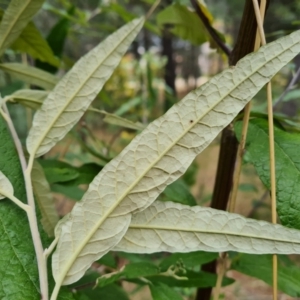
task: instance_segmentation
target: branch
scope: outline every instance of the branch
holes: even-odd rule
[[[211,25],[208,19],[201,9],[197,2],[197,0],[191,0],[191,3],[195,10],[195,11],[209,33],[212,38],[216,43],[228,57],[231,55],[231,51],[222,40],[217,32]]]

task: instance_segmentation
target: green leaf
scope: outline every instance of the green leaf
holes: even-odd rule
[[[144,22],[144,17],[133,21],[125,25],[107,38],[92,50],[80,59],[56,86],[54,90],[50,93],[43,103],[41,109],[36,112],[33,121],[33,125],[26,140],[27,149],[30,154],[37,157],[42,155],[49,151],[58,141],[62,139],[77,122],[88,108],[105,83],[109,78],[141,28]]]
[[[246,218],[239,215],[204,207],[196,206],[192,207],[171,202],[166,202],[156,201],[150,206],[141,212],[133,215],[128,229],[122,240],[115,246],[114,251],[121,251],[133,253],[150,253],[166,251],[171,252],[209,251],[214,252],[238,251],[247,253],[266,254],[270,253],[285,254],[300,254],[300,230],[290,229],[281,225]]]
[[[174,4],[169,6],[159,13],[157,15],[157,22],[159,26],[170,25],[172,26],[171,32],[182,39],[190,41],[193,45],[199,45],[209,40],[208,39],[205,28],[203,24],[195,12],[190,11],[186,6],[178,4]]]
[[[238,271],[242,273],[262,280],[271,286],[273,281],[272,274],[273,267],[272,260],[272,255],[260,255],[240,254],[234,258],[231,265],[231,269]],[[278,269],[277,268],[278,279],[277,283],[278,285],[278,289],[292,297],[300,297],[300,287],[299,283],[300,279],[300,270],[298,266],[284,266],[281,261],[279,256]]]
[[[23,30],[27,25],[35,14],[41,7],[44,1],[45,0],[12,0],[4,14],[2,21],[0,25],[0,54],[2,54],[4,50],[10,46],[20,35]]]
[[[185,272],[180,273],[177,275],[179,278],[168,276],[159,275],[148,278],[153,283],[162,283],[167,285],[171,287],[199,287],[197,288],[203,287],[213,287],[216,285],[217,275],[215,274],[199,271],[201,272],[195,272],[190,270],[186,270]],[[228,285],[234,282],[235,281],[227,277],[223,278],[222,286],[227,285]]]
[[[162,194],[166,196],[166,198],[162,196],[160,199],[162,201],[172,201],[174,202],[183,204],[193,206],[197,205],[196,201],[194,197],[191,193],[188,186],[186,185],[182,179],[178,179],[178,180],[166,187],[166,188]]]
[[[41,223],[45,231],[50,237],[54,236],[54,229],[56,225],[59,220],[52,194],[51,193],[49,184],[46,179],[42,166],[36,161],[35,161],[33,165],[32,172],[31,171],[32,185],[36,201],[38,203],[42,218],[41,219]]]
[[[142,124],[137,122],[135,123],[131,121],[118,116],[114,114],[109,113],[103,110],[96,109],[96,108],[91,107],[87,110],[92,111],[105,115],[104,120],[105,122],[110,124],[120,126],[131,129],[138,130],[142,130],[146,127]]]
[[[151,291],[151,295],[153,300],[171,300],[169,299],[176,300],[182,300],[182,297],[176,292],[172,289],[166,285],[162,283],[157,283],[153,285],[149,285],[150,291]]]
[[[41,105],[43,100],[47,97],[48,93],[47,91],[40,90],[20,89],[6,97],[7,101],[16,102],[21,104],[32,109],[33,109],[37,110]]]
[[[93,289],[87,289],[83,292],[82,293],[87,296],[88,296],[88,299],[93,300],[97,299],[110,300],[129,300],[129,298],[126,293],[120,286],[113,284],[101,288]]]
[[[142,100],[143,99],[139,97],[135,97],[137,98],[134,98],[121,105],[114,113],[115,115],[120,116],[126,113],[136,106],[141,104]]]
[[[49,63],[50,65],[58,67],[60,63],[59,59],[54,56],[54,53],[33,22],[29,22],[29,23],[24,29],[20,35],[16,40],[11,46],[13,50],[28,54],[32,56],[32,57],[41,61]]]
[[[214,260],[218,258],[218,253],[207,252],[199,251],[195,251],[197,252],[181,253],[175,253],[164,259],[159,265],[162,270],[167,270],[170,266],[175,265],[179,263],[183,264],[183,267],[193,269],[195,266],[198,267],[203,264],[207,263]]]
[[[0,276],[1,280],[0,289],[0,299],[12,299],[16,300],[33,299],[39,299],[39,283],[37,267],[33,245],[30,230],[26,213],[18,207],[10,200],[6,199],[0,201],[0,247],[1,251],[0,268]],[[16,197],[24,203],[26,203],[26,193],[23,179],[23,175],[15,148],[9,133],[8,132],[4,120],[0,116],[0,169],[7,177],[13,185]]]
[[[63,53],[64,44],[67,37],[70,25],[70,19],[66,17],[62,17],[52,28],[49,34],[46,39],[49,45],[53,52],[57,57],[61,58],[61,57]],[[37,67],[51,73],[55,73],[57,70],[57,68],[47,63],[37,60],[35,63],[36,67]],[[73,5],[68,12],[68,16],[73,15],[75,8]]]
[[[81,184],[90,184],[91,182],[98,173],[102,170],[103,166],[101,166],[95,163],[86,163],[81,166],[76,168],[76,170],[79,174],[79,175],[76,179],[63,183],[66,185],[73,186],[77,186]]]
[[[23,65],[25,64],[15,63],[2,63],[4,64],[0,64],[0,69],[1,69],[15,78],[24,81],[25,83],[35,85],[43,88],[47,90],[52,90],[59,80],[58,78],[51,74],[31,66]]]
[[[97,286],[102,287],[110,284],[121,279],[134,279],[142,277],[147,277],[151,276],[158,275],[160,272],[158,267],[152,263],[148,262],[141,262],[137,263],[131,263],[127,265],[119,271],[111,273],[104,275],[97,279]]]
[[[300,98],[300,89],[295,89],[290,91],[284,96],[283,101],[286,102],[293,100],[296,100]]]
[[[111,268],[116,269],[117,267],[117,262],[114,256],[111,252],[110,252],[106,254],[99,260],[97,262],[102,265],[109,266]]]
[[[79,177],[79,173],[76,169],[76,168],[69,164],[64,162],[52,159],[42,160],[42,158],[39,162],[43,168],[46,176],[47,180],[50,184],[55,183],[70,181],[74,179]]]
[[[17,102],[25,106],[36,110],[40,108],[44,101],[50,92],[38,90],[21,89],[6,98],[8,101]],[[142,130],[145,128],[143,124],[137,122],[135,123],[131,121],[113,114],[107,112],[103,110],[99,110],[91,106],[86,111],[98,113],[104,116],[103,121],[110,124],[132,129],[137,130]],[[24,80],[33,80],[28,77],[20,77],[20,72],[13,72],[9,72],[16,77],[22,78]],[[35,81],[36,83],[40,83],[39,81]],[[22,64],[18,66],[23,66]],[[36,77],[34,80],[37,80]],[[11,66],[8,67],[11,68]],[[39,70],[40,69],[34,69]],[[1,64],[0,67],[1,69]],[[45,73],[48,74],[50,73]]]
[[[277,211],[282,224],[289,227],[300,229],[300,204],[298,199],[300,194],[300,155],[298,150],[300,142],[300,135],[296,134],[288,133],[276,127],[274,129],[275,155],[276,181]],[[254,165],[260,178],[266,187],[270,188],[269,146],[268,122],[263,119],[253,119],[249,124],[246,148],[250,162]],[[238,139],[240,136],[242,126],[241,122],[236,122],[235,127]]]
[[[82,200],[74,206],[73,210],[57,226],[55,234],[59,239],[56,249],[52,257],[52,268],[57,285],[71,283],[79,279],[89,267],[93,261],[98,259],[116,246],[125,234],[130,224],[132,215],[149,207],[165,188],[181,176],[199,153],[226,127],[241,110],[276,72],[290,60],[300,52],[300,30],[292,34],[260,48],[260,50],[245,57],[233,68],[229,68],[216,76],[196,90],[188,94],[185,98],[175,105],[163,116],[153,122],[139,135],[115,158],[108,163],[90,185]],[[253,251],[250,240],[242,238],[242,244],[239,240],[234,246],[241,250],[245,245]],[[172,246],[178,251],[175,244],[186,246],[181,243],[181,235],[177,234],[177,238],[172,240]],[[148,235],[147,242],[139,233],[139,240],[145,243],[145,248],[151,248],[151,239]],[[221,251],[219,240],[212,237],[214,251]],[[188,251],[201,250],[193,248],[206,243],[194,243],[194,238],[189,245],[194,249]],[[254,220],[255,233],[261,230],[261,224]],[[226,235],[223,235],[224,247],[229,246]],[[187,212],[191,211],[198,207],[188,207]],[[164,204],[176,204],[171,202],[156,202]],[[208,229],[207,237],[211,239],[211,233]],[[289,250],[292,251],[292,242],[289,242]],[[159,249],[156,244],[161,245],[161,240],[153,246]],[[232,216],[225,216],[224,221]],[[285,231],[280,227],[286,235],[289,230]],[[244,224],[244,220],[240,220],[240,224]],[[48,146],[38,154],[43,153]],[[298,233],[292,232],[298,238]],[[145,250],[142,245],[141,251]]]
[[[5,199],[0,202],[0,247],[1,251],[0,268],[0,276],[1,280],[0,289],[0,299],[12,299],[16,300],[33,299],[40,299],[39,279],[34,248],[28,221],[26,213],[9,200]],[[26,202],[26,192],[21,168],[14,144],[6,127],[7,126],[0,115],[0,170],[4,173],[14,186],[14,195],[25,204]],[[69,300],[73,299],[72,295],[67,289],[62,289],[57,300]],[[40,232],[43,240],[47,240],[44,232]],[[50,287],[52,287],[53,280],[50,276],[49,281]]]
[[[60,184],[53,184],[52,186],[51,184],[51,189],[53,192],[62,194],[73,200],[78,201],[80,201],[82,198],[84,194],[84,192],[81,188],[74,186],[68,186]]]
[[[43,166],[46,176],[47,180],[51,183],[58,183],[69,186],[77,186],[81,184],[89,184],[93,179],[101,170],[103,167],[95,163],[90,163],[84,164],[79,167],[75,167],[65,162],[60,161],[52,159],[43,159],[38,162]]]

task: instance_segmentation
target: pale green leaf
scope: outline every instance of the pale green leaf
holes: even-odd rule
[[[1,191],[6,192],[4,193],[9,194],[13,195],[14,194],[14,190],[12,185],[8,178],[0,171],[0,199],[2,199],[7,198],[1,194]]]
[[[9,101],[17,102],[25,106],[36,110],[40,108],[45,98],[48,96],[49,92],[45,91],[37,90],[24,89],[20,90],[5,98]],[[140,123],[135,123],[131,121],[121,117],[114,114],[109,113],[103,110],[100,110],[90,106],[87,111],[98,113],[104,115],[103,121],[110,124],[136,130],[142,130],[146,127]]]
[[[169,252],[189,252],[198,250],[216,252],[237,251],[246,253],[261,254],[273,253],[280,254],[300,254],[300,231],[294,229],[290,229],[280,225],[246,218],[239,215],[226,212],[198,206],[192,207],[171,202],[164,202],[156,201],[149,207],[140,213],[133,215],[131,223],[128,230],[123,238],[113,250],[135,253],[149,253],[166,251]]]
[[[51,74],[40,69],[30,66],[24,64],[16,63],[2,63],[4,64],[0,64],[0,69],[11,75],[13,77],[17,79],[19,79],[25,82],[25,83],[35,85],[43,88],[47,90],[52,90],[59,80],[60,79]]]
[[[46,233],[50,236],[54,236],[54,229],[59,220],[58,215],[56,211],[53,197],[51,193],[49,184],[46,179],[43,169],[39,163],[35,160],[32,170],[31,175],[32,183],[34,194],[40,210],[42,218],[41,219],[41,223]]]
[[[41,7],[44,1],[45,0],[11,0],[10,4],[4,14],[2,21],[0,25],[0,54],[16,40],[35,14]]]
[[[143,25],[145,18],[141,18],[128,23],[106,39],[78,61],[69,73],[61,80],[43,103],[42,108],[34,115],[33,124],[26,142],[28,151],[31,155],[40,156],[47,152],[55,145],[57,141],[61,140],[81,117],[107,81]]]
[[[48,44],[34,24],[33,22],[29,22],[29,23],[24,29],[16,41],[12,44],[11,48],[16,51],[18,51],[29,54],[34,58],[44,62],[46,62],[54,66],[58,67],[60,63],[59,59],[55,57],[52,50]]]
[[[25,106],[36,110],[39,109],[42,104],[42,101],[47,97],[48,93],[47,91],[38,90],[22,89],[23,90],[19,90],[5,98],[9,101],[17,102]]]
[[[110,124],[119,126],[136,130],[142,130],[146,127],[143,124],[139,123],[135,123],[131,121],[121,117],[114,114],[109,113],[103,110],[99,110],[95,108],[91,107],[87,110],[97,112],[101,114],[105,115],[104,120],[105,122]]]
[[[290,60],[300,52],[300,30],[288,36],[263,47],[258,51],[247,56],[238,63],[236,67],[224,71],[199,88],[189,94],[181,101],[175,105],[163,116],[152,123],[125,148],[116,158],[109,162],[95,178],[81,201],[75,205],[71,213],[62,220],[57,227],[55,233],[59,240],[56,250],[52,257],[52,268],[56,284],[69,284],[79,279],[93,262],[117,245],[130,223],[131,215],[148,207],[166,187],[184,173],[193,160],[243,108],[246,104],[273,75]],[[239,250],[243,250],[241,244]]]

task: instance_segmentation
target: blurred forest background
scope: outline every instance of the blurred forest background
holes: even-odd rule
[[[56,198],[58,212],[62,215],[66,214],[71,208],[75,201],[80,200],[88,183],[108,161],[117,155],[132,139],[137,133],[136,126],[141,128],[161,115],[190,91],[206,82],[211,77],[228,67],[228,54],[234,47],[238,33],[244,5],[244,0],[213,0],[199,1],[202,17],[193,9],[196,1],[180,0],[163,0],[151,16],[117,69],[93,103],[95,111],[86,113],[74,130],[49,153],[42,164]],[[30,40],[30,32],[5,52],[1,63],[18,62],[36,67],[61,77],[69,70],[76,61],[114,31],[133,18],[146,14],[155,0],[102,0],[47,0],[34,20],[35,27],[47,41],[50,48],[50,55],[46,56],[23,40]],[[183,178],[166,189],[162,198],[187,204],[209,205],[212,197],[218,158],[219,137],[197,158]],[[300,108],[300,55],[275,76],[273,83],[273,98],[276,119],[282,121],[287,129],[296,132],[300,130],[299,118]],[[237,212],[249,217],[270,220],[269,193],[261,182],[252,166],[247,164],[246,152],[238,197]],[[300,0],[271,0],[268,9],[265,20],[265,30],[268,43],[300,28]],[[260,299],[271,299],[271,288],[261,281],[253,279],[231,270],[231,277],[240,280],[222,290],[225,299],[258,299],[252,293],[263,295]],[[2,96],[10,95],[17,90],[36,86],[13,72],[5,72],[0,66],[0,92]],[[32,120],[33,110],[20,105],[10,104],[10,110],[22,141],[25,141]],[[253,100],[253,114],[266,116],[266,93],[264,89]],[[82,163],[89,166],[85,175],[84,168],[80,170],[88,180],[78,186],[71,182]],[[108,112],[131,121],[134,126],[123,126],[107,115],[99,114],[99,110]],[[131,299],[151,299],[146,290],[138,290],[131,294]],[[0,0],[0,8],[5,9],[10,1]],[[185,290],[186,298],[194,294],[195,289]],[[212,37],[209,28],[212,28],[216,38]],[[280,299],[291,299],[283,294]]]

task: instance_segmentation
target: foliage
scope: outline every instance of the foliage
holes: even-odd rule
[[[52,299],[129,299],[128,291],[120,287],[119,282],[130,282],[139,287],[147,286],[153,299],[180,299],[193,288],[216,286],[217,275],[202,271],[201,266],[216,259],[219,252],[236,251],[230,254],[232,263],[230,268],[271,283],[271,254],[300,254],[298,189],[299,161],[297,148],[299,137],[297,120],[276,114],[275,142],[276,150],[278,212],[282,225],[247,218],[239,215],[198,206],[199,200],[191,190],[195,182],[198,168],[193,161],[218,135],[229,124],[234,123],[236,134],[240,139],[242,125],[239,114],[245,106],[281,68],[285,67],[300,51],[300,31],[296,31],[264,46],[260,50],[241,59],[235,67],[227,68],[191,92],[165,113],[159,100],[164,87],[163,70],[167,61],[145,45],[143,54],[135,45],[142,35],[146,45],[150,37],[166,38],[167,29],[178,37],[196,45],[212,40],[206,27],[185,1],[176,1],[165,8],[159,7],[153,17],[146,13],[154,1],[142,1],[128,13],[127,2],[100,4],[89,15],[80,6],[65,0],[54,5],[40,0],[12,1],[4,5],[0,27],[0,52],[3,58],[0,67],[6,92],[0,103],[0,178],[1,246],[0,277],[4,279],[0,288],[0,297],[17,299],[48,298],[48,287]],[[245,161],[252,164],[266,188],[270,189],[268,143],[268,127],[260,108],[250,121]],[[73,42],[79,28],[89,34],[93,33],[92,21],[99,13],[104,20],[100,23],[102,41],[78,60],[63,51],[64,45]],[[294,297],[300,296],[300,292],[294,277],[299,278],[299,268],[286,256],[280,256],[278,289]],[[35,112],[26,140],[25,154],[15,129],[17,119],[9,117],[21,106],[26,107],[27,123],[31,124],[31,109]],[[51,11],[56,17],[46,39],[31,19],[43,5],[43,13]],[[52,192],[77,200],[72,210],[60,219]],[[299,97],[299,88],[281,96],[279,102],[288,103]],[[211,27],[214,20],[207,7],[199,3]],[[100,115],[105,125],[100,138],[96,130]],[[230,278],[224,277],[220,285],[226,286],[235,282]],[[118,26],[108,22],[112,15]],[[239,186],[245,191],[248,184]],[[224,36],[215,31],[223,41]]]

